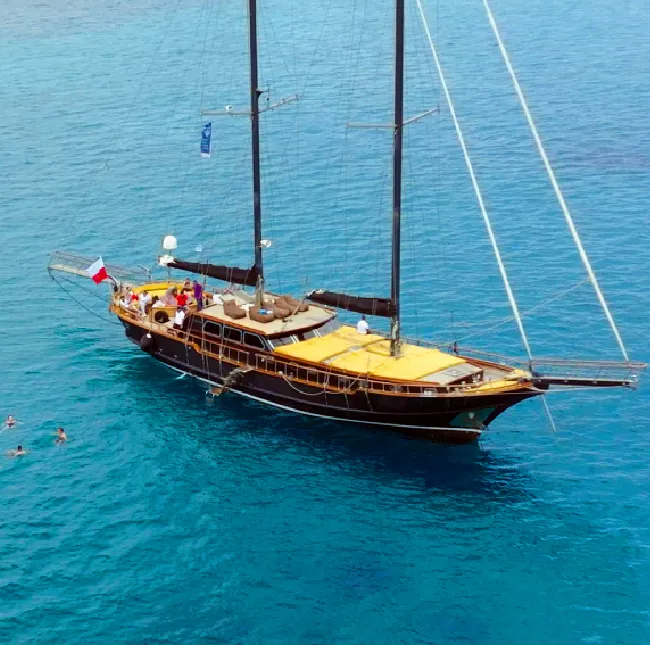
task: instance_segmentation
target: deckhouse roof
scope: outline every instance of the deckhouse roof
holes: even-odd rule
[[[279,319],[266,323],[258,322],[247,317],[236,320],[226,315],[222,304],[214,304],[200,311],[200,316],[225,323],[231,326],[255,332],[267,336],[287,335],[323,325],[336,316],[336,312],[330,309],[313,305],[310,305],[307,312],[298,312],[286,319]],[[245,309],[252,305],[235,295],[235,303]]]

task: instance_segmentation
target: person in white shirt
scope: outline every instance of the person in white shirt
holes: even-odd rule
[[[151,304],[152,300],[151,296],[147,290],[143,290],[140,296],[139,302],[140,304],[140,309],[142,316],[146,315],[147,311],[147,305]]]
[[[174,323],[173,325],[174,329],[181,330],[183,329],[183,324],[185,317],[185,312],[183,307],[179,306],[177,309],[174,319]]]
[[[364,335],[369,333],[369,326],[367,322],[366,323],[365,315],[362,315],[361,319],[359,320],[357,324],[356,329],[359,334],[364,334]]]

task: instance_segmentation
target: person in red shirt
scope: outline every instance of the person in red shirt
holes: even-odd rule
[[[187,305],[188,297],[186,293],[184,292],[180,292],[182,293],[177,294],[176,298],[177,304],[180,307],[184,307]]]

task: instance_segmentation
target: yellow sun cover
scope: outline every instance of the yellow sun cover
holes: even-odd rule
[[[360,334],[352,327],[342,327],[331,334],[280,347],[275,350],[277,354],[314,363],[326,362],[329,366],[357,374],[368,374],[376,377],[412,381],[465,362],[462,358],[444,353],[437,349],[402,344],[400,358],[390,357],[390,342],[374,334]]]
[[[275,348],[275,353],[281,355],[316,363],[321,363],[335,356],[371,343],[381,341],[381,337],[371,334],[359,334],[353,327],[342,327],[331,333],[320,337],[316,337],[296,343]]]

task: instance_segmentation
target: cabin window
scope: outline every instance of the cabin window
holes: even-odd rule
[[[294,336],[288,336],[284,337],[273,338],[270,342],[274,348],[279,347],[285,345],[289,345],[294,343]]]
[[[222,325],[218,323],[206,321],[204,325],[204,329],[205,333],[220,337],[222,333]]]
[[[319,328],[320,335],[329,334],[337,329],[341,326],[338,320],[332,319]]]
[[[237,343],[242,343],[242,334],[241,330],[228,327],[224,327],[224,339]]]
[[[265,345],[261,338],[255,334],[252,334],[245,331],[244,336],[244,344],[256,348],[261,349],[265,349]]]

